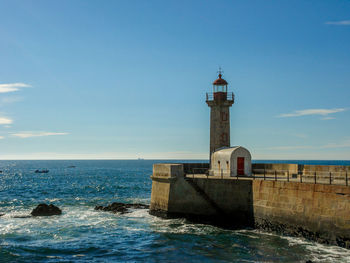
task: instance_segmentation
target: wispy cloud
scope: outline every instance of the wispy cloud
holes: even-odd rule
[[[307,145],[292,145],[280,146],[276,146],[265,148],[262,149],[270,150],[274,150],[278,151],[283,150],[291,150],[310,149],[318,150],[323,149],[329,149],[346,148],[350,148],[350,139],[345,139],[341,141],[336,143],[330,143],[322,145],[315,146]]]
[[[8,96],[0,98],[0,107],[6,106],[6,105],[22,101],[23,99],[22,97],[14,96]]]
[[[306,149],[310,149],[314,147],[310,146],[304,145],[306,146],[278,146],[266,148],[266,149],[271,150],[293,150]]]
[[[0,139],[4,139],[4,136],[0,136]]]
[[[322,118],[320,119],[322,120],[331,120],[336,118],[334,117],[327,116]]]
[[[298,133],[294,134],[290,134],[293,136],[300,138],[306,138],[309,136],[306,134],[301,133]]]
[[[350,147],[350,139],[346,140],[342,141],[344,142],[336,143],[331,143],[321,146],[321,148],[346,148]]]
[[[49,136],[66,135],[70,134],[69,133],[61,132],[31,132],[27,131],[25,132],[13,133],[12,136],[22,138],[38,137]]]
[[[0,117],[0,125],[8,125],[13,123],[13,120],[6,117]]]
[[[27,87],[31,87],[31,85],[23,83],[10,83],[6,84],[0,84],[0,93],[5,93],[17,91],[21,88]]]
[[[337,25],[346,26],[350,26],[350,20],[342,20],[338,21],[329,21],[324,24],[333,25]]]
[[[312,109],[298,110],[291,113],[283,114],[278,115],[277,117],[294,117],[310,115],[318,115],[325,116],[325,117],[330,114],[341,112],[342,112],[348,109],[345,108],[336,108],[332,109]]]

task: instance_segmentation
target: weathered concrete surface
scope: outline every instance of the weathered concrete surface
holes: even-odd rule
[[[169,212],[169,202],[170,198],[169,198],[171,182],[175,180],[178,177],[184,177],[183,168],[182,164],[153,164],[152,186],[151,201],[150,209],[150,213],[155,215],[164,216]]]
[[[151,214],[169,217],[179,216],[202,221],[207,221],[224,225],[231,228],[253,226],[263,229],[298,236],[302,236],[319,242],[338,245],[344,247],[350,248],[350,187],[338,185],[328,185],[293,182],[255,180],[247,179],[222,179],[204,176],[191,178],[185,178],[181,165],[177,164],[175,168],[154,166],[150,212]],[[166,175],[164,170],[169,171]]]
[[[165,213],[169,212],[169,197],[170,189],[171,183],[170,185],[171,180],[164,178],[153,178],[152,176],[152,190],[151,197],[150,212],[153,214],[160,213]]]
[[[234,101],[224,100],[213,100],[211,101],[206,101],[211,110],[210,113],[210,154],[219,148],[224,147],[230,147],[230,114],[229,107],[231,107]]]
[[[280,171],[288,171],[292,174],[297,174],[298,172],[298,164],[294,164],[276,163],[272,164],[268,163],[253,163],[252,166],[252,170],[255,171],[253,172],[259,174],[257,173],[263,174],[264,172],[264,170],[268,172],[273,170]]]
[[[345,186],[314,184],[291,182],[271,181],[255,180],[253,183],[253,201],[255,226],[263,229],[268,230],[305,237],[319,242],[338,245],[344,247],[350,248],[350,188]]]
[[[182,164],[155,164],[153,167],[151,200],[150,209],[151,214],[164,217],[176,217],[178,216],[195,217],[199,215],[204,216],[210,216],[215,214],[215,210],[202,198],[199,195],[191,185],[186,182],[184,176]]]
[[[298,165],[299,168],[298,169],[305,172],[309,171],[326,172],[333,172],[335,173],[340,172],[344,173],[347,172],[345,171],[350,172],[350,166],[338,165]]]
[[[210,167],[210,164],[208,163],[183,163],[183,170],[185,174],[194,174],[192,173],[199,174],[206,174],[208,171]]]
[[[179,167],[173,169],[167,168],[168,173],[166,177],[164,171],[167,169],[155,164],[152,179],[152,189],[150,211],[151,214],[165,217],[186,217],[195,220],[202,221],[210,221],[214,223],[223,224],[233,227],[248,225],[252,226],[253,211],[252,204],[252,180],[236,180],[208,179],[197,178],[193,179],[185,179],[184,174],[181,174]],[[190,180],[197,186],[197,189],[187,181]],[[198,188],[204,192],[205,197],[198,192]],[[217,211],[225,211],[221,213]]]
[[[223,225],[234,228],[245,226],[253,226],[252,220],[253,216],[252,197],[252,180],[233,180],[211,179],[187,179],[180,177],[167,182],[161,182],[153,179],[150,214],[166,217],[185,217],[193,220]],[[187,180],[191,180],[195,184],[208,196],[204,198]],[[214,206],[205,199],[209,198],[214,202]],[[158,195],[154,194],[155,189],[159,189]],[[219,207],[220,212],[216,209],[215,204]]]
[[[153,177],[167,178],[172,177],[183,176],[184,172],[183,171],[183,164],[154,164],[153,167]]]

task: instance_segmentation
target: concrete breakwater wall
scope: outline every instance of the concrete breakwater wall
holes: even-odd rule
[[[268,174],[274,173],[274,171],[280,174],[284,174],[288,173],[291,175],[299,175],[301,174],[305,176],[312,176],[315,174],[321,176],[326,177],[330,175],[334,177],[341,177],[345,178],[348,174],[350,178],[350,166],[336,165],[306,165],[296,164],[274,163],[275,164],[269,163],[253,163],[252,168],[253,174],[263,174],[264,172]]]
[[[152,182],[152,191],[150,213],[162,216],[180,216],[223,224],[231,228],[252,227],[298,236],[302,236],[323,243],[336,244],[343,247],[350,248],[350,187],[338,185],[315,184],[295,182],[254,180],[247,178],[217,178],[204,175],[185,176],[183,164],[156,164],[153,171]]]
[[[150,211],[151,214],[165,217],[185,217],[196,220],[218,223],[227,223],[233,226],[244,226],[253,224],[248,222],[252,217],[252,180],[232,180],[212,179],[196,178],[188,180],[183,176],[158,177],[156,173],[152,177],[152,189]],[[235,222],[225,222],[231,215],[235,215]],[[181,170],[181,165],[175,165]],[[235,192],[234,196],[231,192]]]
[[[256,227],[297,236],[301,236],[324,243],[331,244],[335,244],[343,247],[350,248],[350,187],[337,185],[309,184],[310,183],[289,182],[273,181],[253,180],[253,197],[254,223]]]

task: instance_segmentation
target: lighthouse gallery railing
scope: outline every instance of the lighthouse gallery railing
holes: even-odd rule
[[[206,101],[214,101],[214,98],[215,100],[217,94],[220,94],[220,96],[219,96],[221,100],[234,101],[234,93],[232,92],[210,92],[206,93]]]

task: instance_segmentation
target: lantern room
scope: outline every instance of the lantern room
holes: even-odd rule
[[[213,97],[212,97],[214,101],[220,101],[233,100],[233,94],[229,94],[232,96],[228,96],[228,83],[225,79],[222,78],[222,72],[220,68],[218,77],[213,83]]]
[[[214,93],[219,92],[226,92],[227,94],[227,88],[228,84],[226,80],[222,79],[222,75],[220,70],[219,73],[218,77],[213,83],[213,91]]]

